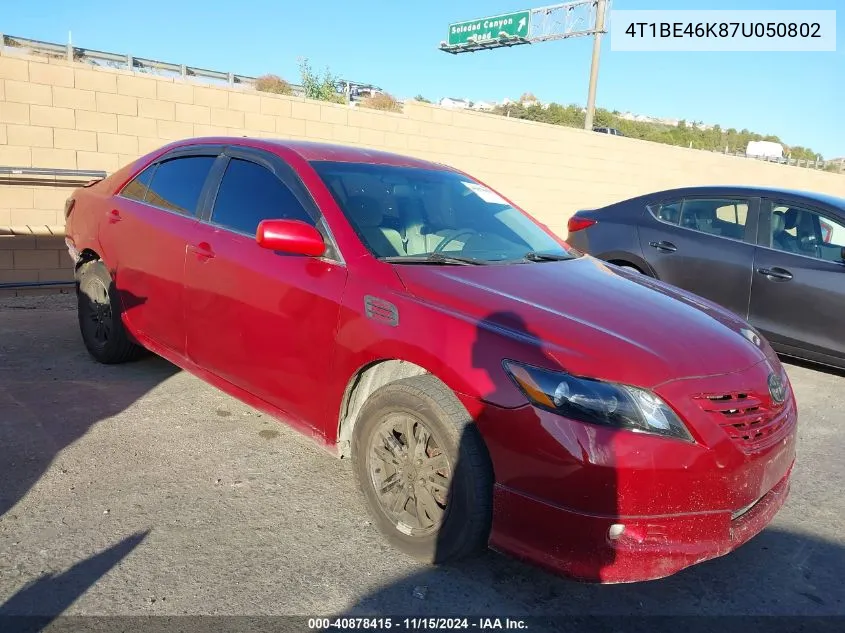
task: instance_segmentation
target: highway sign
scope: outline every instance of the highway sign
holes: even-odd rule
[[[453,46],[495,41],[504,38],[527,38],[529,32],[530,10],[523,10],[490,17],[450,24],[448,28],[448,37],[447,42],[448,46]]]

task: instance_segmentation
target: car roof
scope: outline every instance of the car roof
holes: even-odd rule
[[[374,164],[444,171],[457,171],[449,166],[395,153],[361,147],[320,142],[250,137],[234,137],[218,136],[183,139],[170,145],[170,149],[200,144],[219,144],[262,149],[276,153],[280,150],[294,152],[306,161],[325,161]]]
[[[794,189],[758,186],[724,185],[725,186],[709,185],[669,189],[645,194],[628,199],[616,204],[621,204],[630,200],[679,197],[693,195],[736,195],[774,197],[788,197],[811,202],[819,202],[845,210],[845,198],[822,193]]]

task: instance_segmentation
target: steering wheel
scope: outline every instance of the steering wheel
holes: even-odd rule
[[[445,238],[434,250],[435,253],[439,253],[443,251],[446,246],[460,237],[465,236],[470,236],[475,235],[476,232],[474,230],[464,229],[453,229],[452,234]]]

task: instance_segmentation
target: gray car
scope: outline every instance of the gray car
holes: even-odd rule
[[[845,369],[845,199],[807,192],[769,188],[707,186],[666,190],[629,199],[599,209],[579,211],[569,221],[568,242],[575,248],[612,263],[635,270],[714,301],[746,319],[769,340],[778,353]]]

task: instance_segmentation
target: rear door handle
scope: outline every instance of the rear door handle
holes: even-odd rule
[[[791,280],[793,277],[792,273],[784,269],[777,267],[772,268],[758,268],[756,272],[771,279],[776,279],[786,281]]]
[[[208,242],[201,242],[196,245],[188,245],[187,250],[195,254],[197,259],[204,260],[213,258],[215,254]]]
[[[119,222],[122,218],[118,209],[112,209],[107,212],[107,218],[110,223],[114,223]]]
[[[677,251],[677,247],[673,243],[666,241],[652,241],[648,244],[654,248],[666,252],[673,252]]]

